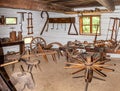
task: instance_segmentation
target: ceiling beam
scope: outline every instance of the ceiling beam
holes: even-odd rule
[[[61,7],[57,5],[53,5],[45,3],[40,1],[26,0],[0,0],[0,7],[8,8],[21,9],[34,10],[39,11],[43,11],[58,12],[64,12],[73,11],[69,8],[61,6],[63,7]]]
[[[116,10],[115,9],[114,1],[112,0],[95,0],[97,1],[102,5],[108,9],[108,10],[112,11]]]

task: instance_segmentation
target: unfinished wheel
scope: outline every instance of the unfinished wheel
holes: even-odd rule
[[[34,38],[33,38],[30,44],[30,47],[32,50],[37,48],[37,47],[39,43],[41,47],[44,48],[46,47],[46,41],[41,37],[36,37]]]

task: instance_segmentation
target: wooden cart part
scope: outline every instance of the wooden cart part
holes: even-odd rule
[[[51,42],[53,43],[49,43],[47,46],[49,47],[46,48],[49,48],[51,50],[53,50],[57,52],[58,58],[60,58],[60,56],[64,56],[63,55],[60,49],[59,48],[63,46],[61,43],[57,42]],[[55,44],[56,45],[59,46],[57,48],[53,48]],[[51,47],[52,48],[50,48],[50,47]]]
[[[102,60],[99,59],[101,58],[94,59],[92,55],[87,55],[87,53],[84,60],[84,58],[80,58],[82,57],[84,56],[79,57],[79,58],[77,57],[75,58],[77,61],[77,59],[80,61],[72,63],[71,62],[67,62],[65,67],[63,68],[72,69],[79,69],[76,71],[71,73],[74,74],[75,74],[82,71],[85,71],[84,76],[82,76],[83,77],[85,77],[86,86],[85,87],[85,91],[87,91],[88,87],[88,85],[92,80],[92,78],[95,78],[101,80],[105,80],[94,76],[93,77],[93,72],[94,72],[103,77],[106,77],[107,75],[101,71],[105,71],[109,72],[114,71],[114,69],[108,68],[106,67],[112,66],[114,65],[108,64],[104,64],[108,61]],[[68,56],[72,57],[74,59],[74,58],[70,53]],[[74,77],[72,78],[77,78],[81,77],[80,75],[79,77]],[[97,57],[99,57],[98,55]],[[103,62],[105,63],[102,63]]]

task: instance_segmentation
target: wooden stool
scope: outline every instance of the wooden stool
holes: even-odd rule
[[[40,65],[39,67],[40,61],[41,60],[36,59],[34,60],[30,60],[26,61],[27,66],[28,64],[28,69],[26,69],[30,72],[32,72],[33,67],[37,68],[38,67],[41,71]]]

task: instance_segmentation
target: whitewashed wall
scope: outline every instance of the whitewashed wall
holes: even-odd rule
[[[17,25],[0,25],[0,36],[1,38],[5,37],[9,37],[9,33],[12,31],[11,27],[15,27],[14,28],[13,30],[17,32],[20,31],[20,23],[19,25],[20,19],[20,14],[16,13],[19,12],[32,12],[33,14],[33,26],[34,34],[28,35],[27,34],[27,19],[28,15],[26,13],[25,16],[25,21],[23,23],[23,37],[30,36],[38,37],[42,37],[47,41],[45,42],[49,43],[57,41],[63,43],[61,44],[66,44],[68,40],[69,41],[73,41],[75,40],[86,41],[84,40],[91,42],[94,40],[94,36],[75,35],[68,35],[69,24],[66,24],[67,25],[66,27],[66,31],[65,28],[65,24],[63,24],[62,23],[62,27],[60,23],[59,25],[58,23],[58,31],[56,28],[56,23],[54,29],[50,29],[52,28],[52,24],[49,24],[49,27],[48,32],[44,32],[43,35],[40,35],[40,33],[44,25],[46,16],[45,17],[43,20],[40,16],[41,11],[34,11],[26,10],[16,9],[0,8],[0,16],[3,15],[6,17],[16,17],[18,18],[18,22]],[[109,22],[110,17],[116,17],[120,18],[120,6],[117,6],[115,11],[112,13],[107,13],[101,14],[101,36],[98,37],[98,39],[106,39],[107,32],[108,28]],[[76,19],[76,24],[75,22],[78,31],[79,33],[79,19],[78,15],[63,14],[59,13],[48,12],[50,17],[75,17]],[[16,48],[15,47],[7,48],[5,46],[4,50],[5,54],[8,50],[10,51],[14,49],[12,48]],[[74,29],[72,25],[72,27],[72,32]],[[91,8],[85,8],[88,10]],[[118,39],[118,40],[120,39],[120,35]],[[15,49],[14,50],[19,50],[17,49],[19,48]],[[96,8],[95,6],[94,8]],[[77,8],[76,10],[78,10]]]

